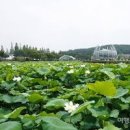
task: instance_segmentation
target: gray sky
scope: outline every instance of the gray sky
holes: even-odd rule
[[[16,42],[26,44],[39,47],[49,48],[52,50],[65,50],[79,48],[86,48],[98,45],[111,44],[130,44],[130,0],[0,0],[0,44],[3,44],[5,47],[9,47],[11,42],[15,43]]]

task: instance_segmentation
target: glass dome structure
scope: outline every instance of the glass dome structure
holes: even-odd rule
[[[117,52],[114,46],[112,45],[110,45],[105,47],[99,46],[97,46],[94,51],[93,55],[91,59],[94,60],[116,60],[117,58]]]
[[[60,61],[65,61],[74,60],[76,59],[72,56],[66,55],[64,55],[59,58]]]

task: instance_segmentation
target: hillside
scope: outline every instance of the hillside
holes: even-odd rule
[[[93,46],[92,48],[80,49],[76,49],[67,51],[63,51],[61,52],[62,54],[71,55],[75,57],[77,59],[85,60],[90,59],[92,55],[95,48]],[[114,45],[116,49],[118,54],[130,54],[130,45]],[[104,47],[107,46],[106,44]]]

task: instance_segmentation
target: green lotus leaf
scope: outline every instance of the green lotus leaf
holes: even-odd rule
[[[41,124],[42,128],[42,130],[77,130],[77,128],[76,128],[70,124],[69,124],[65,122],[64,122],[58,118],[56,117],[46,117],[42,118]]]
[[[47,103],[44,107],[45,108],[49,110],[55,110],[61,108],[63,108],[66,101],[62,99],[53,99],[48,102]]]
[[[115,96],[116,95],[116,91],[117,91],[114,85],[111,81],[103,81],[101,82],[97,81],[97,82],[90,84],[88,84],[88,88],[91,90],[92,90],[97,93],[105,96]]]
[[[10,121],[2,123],[0,125],[0,130],[22,130],[22,127],[20,123],[15,121]]]

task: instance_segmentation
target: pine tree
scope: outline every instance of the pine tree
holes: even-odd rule
[[[14,52],[13,43],[11,42],[10,54],[14,54]]]
[[[19,50],[19,47],[17,42],[15,45],[15,51]]]
[[[4,57],[5,52],[4,51],[3,45],[1,45],[0,54],[1,57]]]

